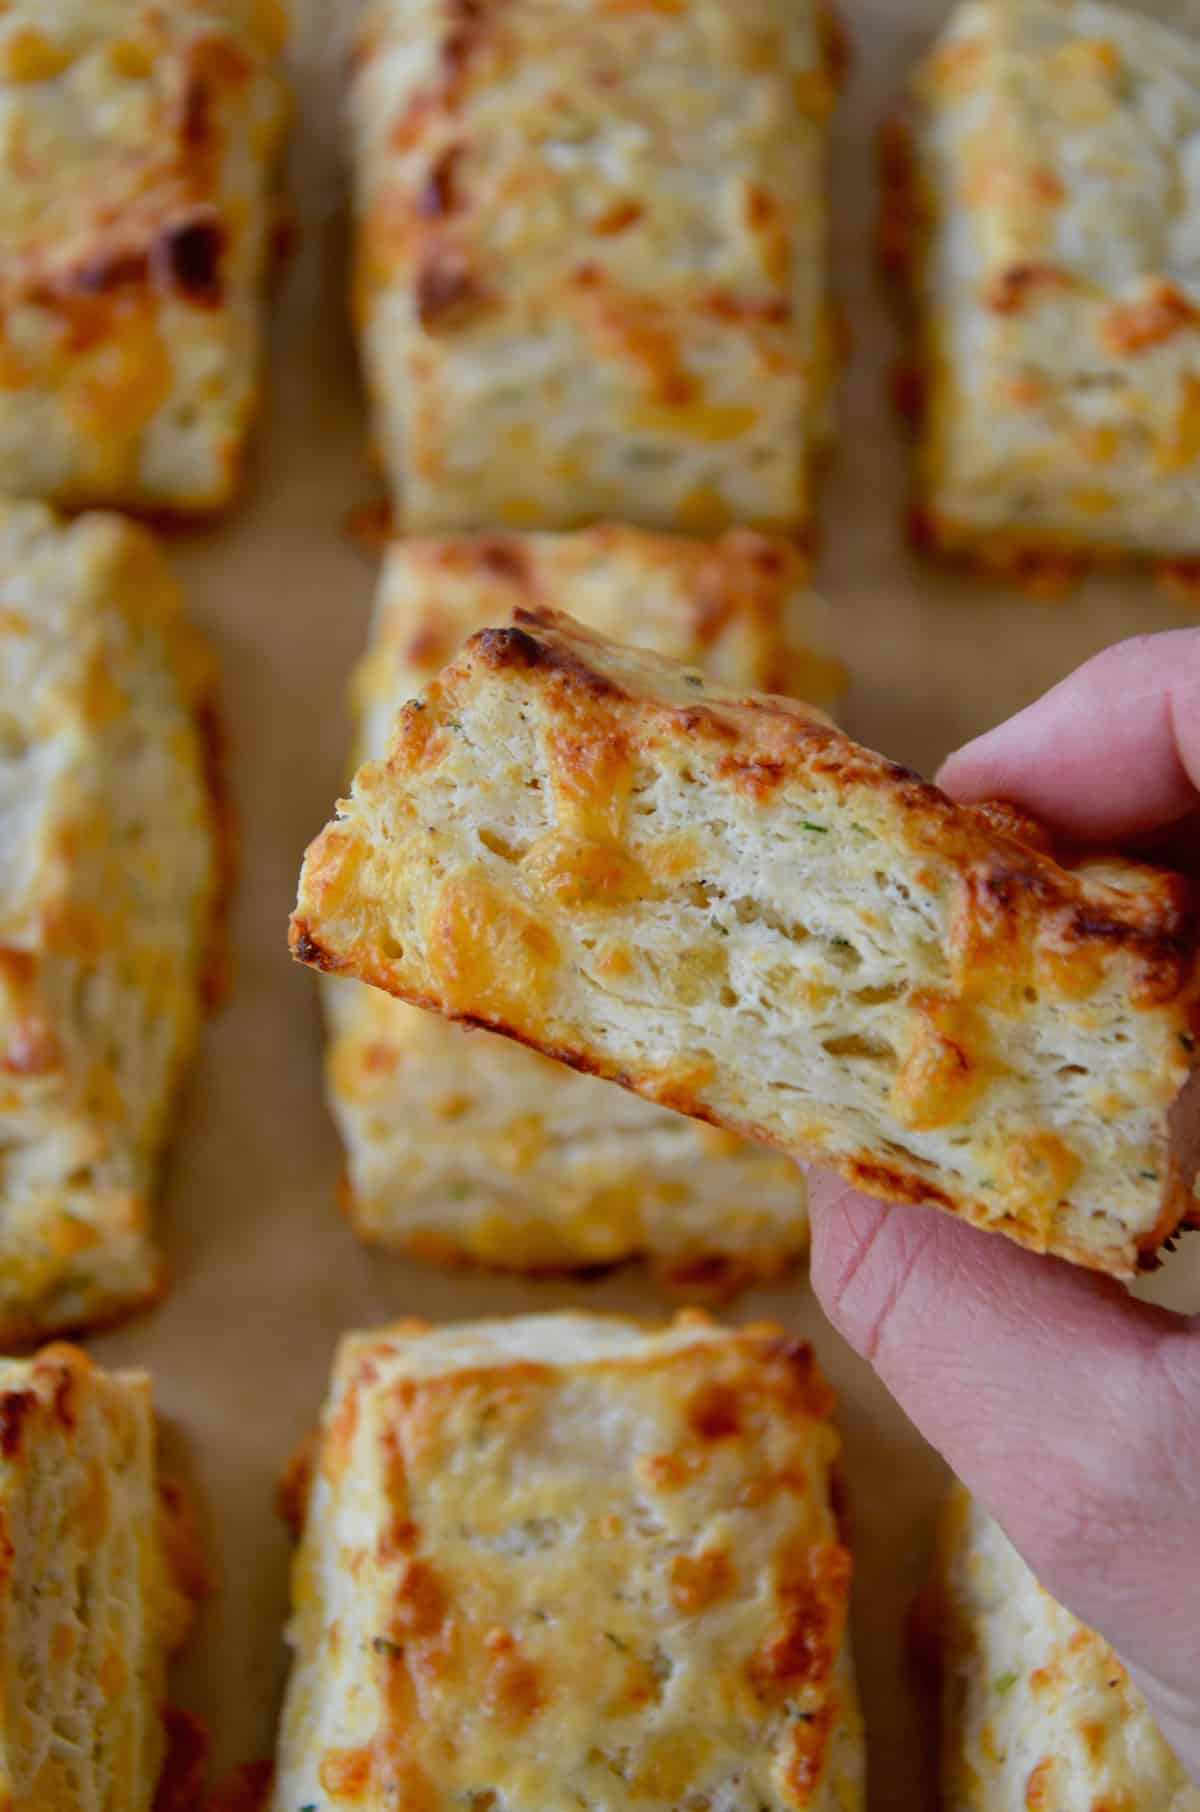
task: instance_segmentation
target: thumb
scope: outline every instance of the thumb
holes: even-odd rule
[[[1200,1625],[1200,1571],[1194,1562],[1200,1522],[1200,1327],[1132,1301],[1117,1285],[967,1228],[935,1209],[891,1207],[862,1197],[835,1178],[816,1173],[811,1177],[814,1287],[834,1325],[870,1361],[907,1414],[994,1516],[1050,1592],[1111,1643],[1139,1676],[1184,1765],[1200,1771],[1200,1708],[1196,1702],[1195,1631]]]

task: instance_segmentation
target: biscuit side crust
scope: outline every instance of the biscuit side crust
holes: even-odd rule
[[[55,1345],[31,1360],[0,1363],[0,1533],[6,1561],[0,1597],[0,1633],[6,1713],[0,1728],[0,1782],[15,1804],[98,1812],[117,1804],[136,1812],[150,1812],[167,1749],[164,1715],[167,1659],[188,1632],[191,1606],[170,1568],[159,1507],[150,1381],[140,1373],[104,1374],[76,1349]]]
[[[158,547],[145,532],[116,517],[87,516],[65,525],[39,504],[0,508],[0,712],[8,757],[0,766],[0,850],[8,880],[0,931],[0,1136],[5,1148],[5,1215],[0,1237],[0,1336],[8,1346],[111,1321],[154,1299],[162,1272],[149,1232],[155,1173],[176,1093],[198,1033],[221,879],[219,828],[200,719],[211,711],[211,665],[182,618],[179,597]]]

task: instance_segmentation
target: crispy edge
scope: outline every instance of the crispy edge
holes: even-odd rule
[[[166,1754],[152,1804],[152,1812],[197,1812],[202,1802],[210,1748],[209,1734],[206,1726],[190,1713],[174,1706],[167,1706],[162,1713],[166,1735]]]
[[[209,665],[203,686],[192,705],[191,715],[200,743],[204,783],[208,800],[215,873],[205,952],[200,972],[200,999],[210,1015],[226,1003],[233,989],[233,962],[230,920],[240,869],[240,824],[229,781],[229,741],[225,717],[219,701],[215,671]]]
[[[91,1313],[68,1315],[38,1314],[31,1310],[0,1317],[0,1348],[17,1355],[28,1354],[47,1342],[65,1342],[114,1330],[157,1307],[170,1289],[171,1275],[165,1260],[155,1250],[147,1233],[146,1252],[152,1266],[152,1279],[145,1289],[125,1295],[118,1300],[108,1297]]]
[[[268,1760],[257,1760],[242,1765],[216,1786],[204,1802],[204,1812],[264,1812],[269,1803],[274,1777],[274,1764]]]
[[[793,1246],[745,1257],[726,1252],[701,1250],[673,1259],[638,1250],[604,1262],[583,1259],[507,1264],[502,1260],[485,1258],[429,1228],[412,1232],[399,1241],[386,1237],[361,1217],[350,1181],[344,1174],[338,1189],[338,1205],[359,1238],[367,1247],[393,1257],[402,1256],[424,1264],[480,1276],[519,1276],[545,1281],[593,1282],[631,1269],[647,1267],[656,1286],[667,1296],[712,1307],[724,1307],[749,1290],[780,1281],[794,1272],[809,1250],[811,1240],[806,1232]]]

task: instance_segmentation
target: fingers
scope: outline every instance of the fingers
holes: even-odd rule
[[[1194,1694],[1195,1632],[1200,1611],[1194,1538],[1200,1515],[1200,1330],[1131,1301],[1117,1286],[972,1230],[933,1209],[893,1208],[865,1199],[832,1178],[813,1174],[814,1285],[834,1325],[869,1359],[913,1421],[1005,1528],[1047,1588],[1167,1692]]]
[[[949,758],[938,780],[954,797],[966,802],[1000,797],[1017,803],[1082,842],[1122,842],[1173,825],[1195,810],[1200,791],[1200,628],[1127,641],[1100,654],[1029,708]]]
[[[1005,1529],[1049,1591],[1110,1640],[1138,1675],[1185,1764],[1200,1768],[1200,1714],[1196,1705],[1195,1632],[1200,1625],[1200,1572],[1195,1563],[1195,1532],[1200,1526],[1200,1323],[1185,1323],[1133,1302],[1116,1285],[978,1233],[933,1209],[893,1208],[867,1200],[829,1176],[811,1179],[814,1285],[835,1326],[870,1360],[907,1413]],[[938,778],[947,791],[962,801],[1009,799],[1084,844],[1156,839],[1171,852],[1200,827],[1200,641],[1199,629],[1130,641],[1097,657],[1030,708],[950,757]]]

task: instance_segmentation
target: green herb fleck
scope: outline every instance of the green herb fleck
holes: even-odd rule
[[[833,948],[848,949],[852,948],[851,941],[847,938],[843,936],[835,936],[830,940]]]
[[[376,1653],[392,1658],[400,1657],[403,1652],[401,1645],[384,1637],[377,1636],[372,1639],[371,1645]]]
[[[605,1639],[617,1649],[620,1653],[625,1654],[629,1652],[627,1644],[610,1631],[604,1631]]]
[[[1015,1672],[1007,1672],[998,1677],[994,1683],[994,1690],[997,1695],[1005,1695],[1017,1684],[1020,1676]]]
[[[857,832],[864,835],[868,834],[866,827],[857,822],[853,822],[851,826],[852,829]]]
[[[809,821],[803,821],[802,828],[810,832],[818,834],[828,834],[828,827]]]
[[[1159,1181],[1158,1173],[1152,1170],[1141,1170],[1138,1174],[1144,1180],[1155,1182]]]
[[[471,1185],[465,1182],[459,1182],[449,1186],[448,1195],[450,1200],[460,1202],[468,1199],[471,1193]]]

